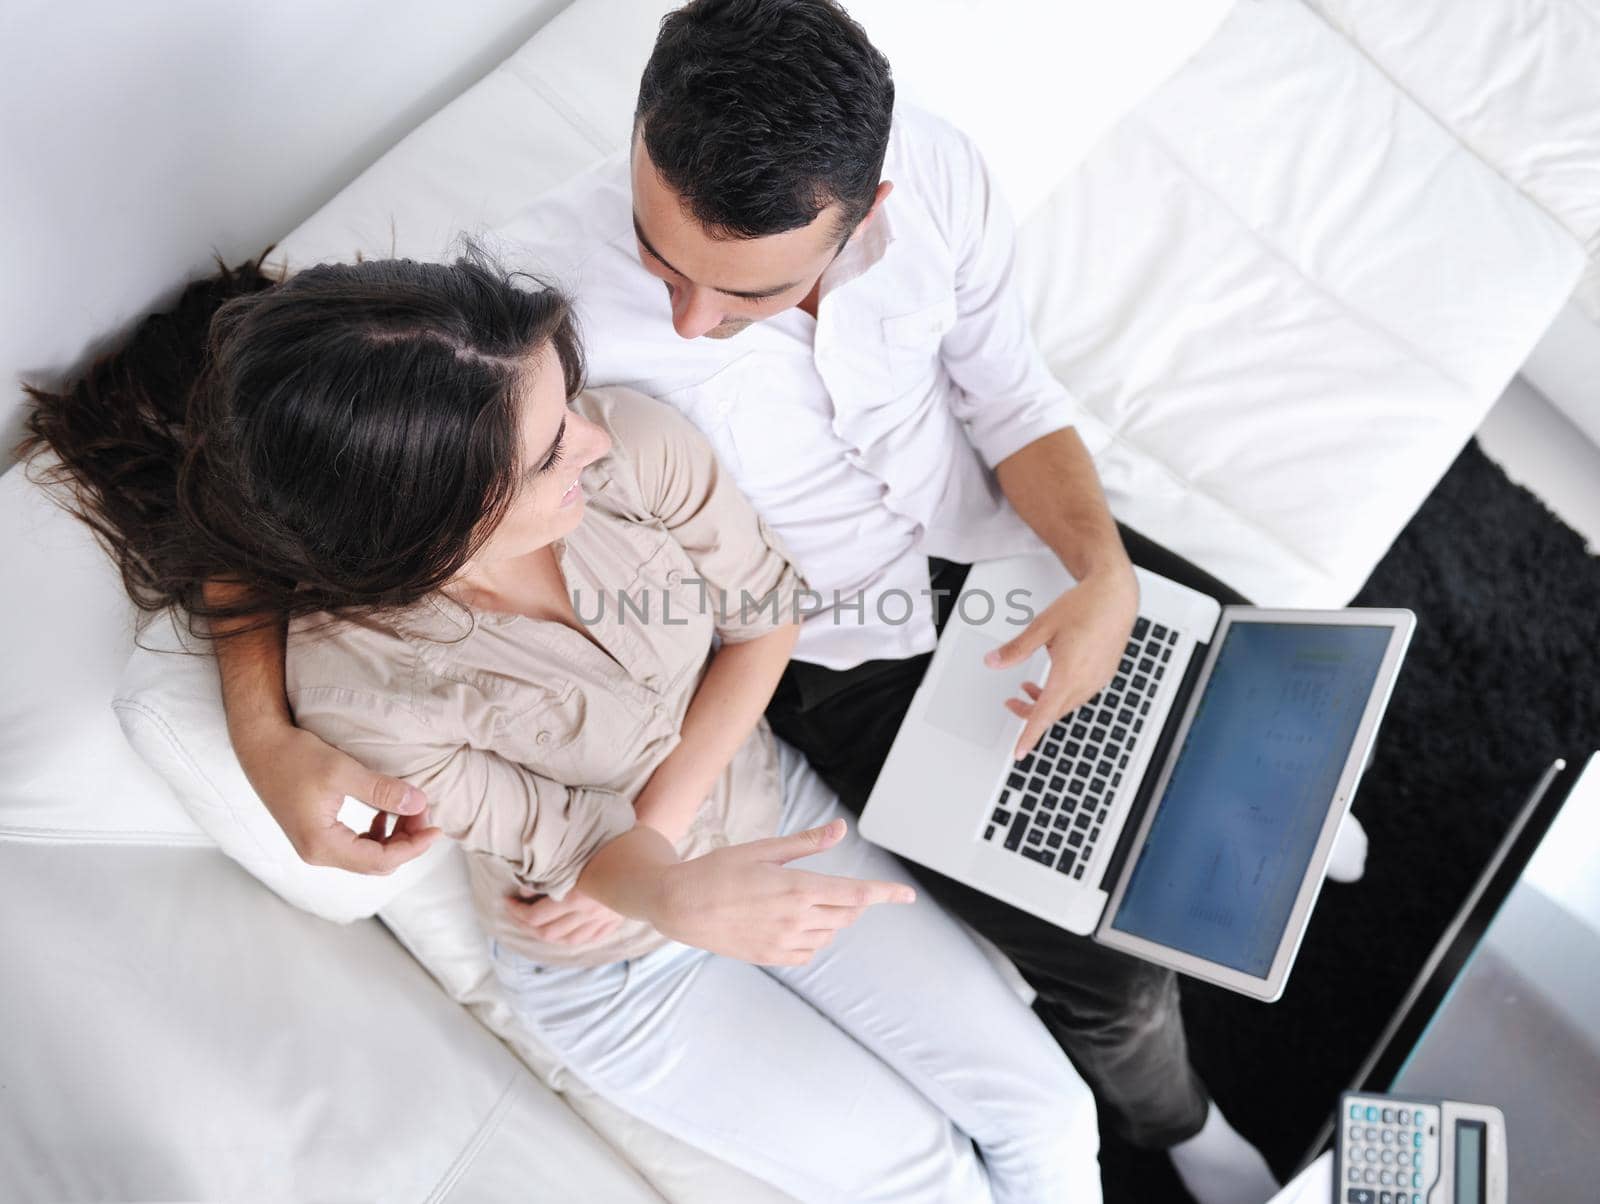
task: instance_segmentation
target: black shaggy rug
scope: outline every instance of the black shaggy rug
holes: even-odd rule
[[[1542,771],[1557,756],[1581,757],[1600,746],[1600,560],[1531,493],[1512,483],[1474,442],[1468,445],[1374,572],[1354,605],[1412,608],[1419,623],[1355,808],[1371,839],[1366,874],[1360,884],[1325,886],[1283,999],[1266,1005],[1185,978],[1182,991],[1194,1061],[1228,1118],[1261,1148],[1282,1178],[1289,1174],[1378,1036]],[[1188,1204],[1166,1158],[1130,1149],[1108,1134],[1102,1156],[1107,1204]]]

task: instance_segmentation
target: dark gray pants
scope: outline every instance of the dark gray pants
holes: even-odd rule
[[[1130,1143],[1147,1148],[1167,1148],[1195,1134],[1204,1122],[1210,1101],[1189,1060],[1180,1011],[1178,984],[1172,972],[1103,947],[923,867],[911,865],[914,875],[937,900],[1005,952],[1037,992],[1034,1008],[1095,1093],[1104,1121]],[[806,755],[817,772],[853,813],[861,812],[931,657],[927,654],[905,659],[872,661],[841,672],[796,660],[788,666],[766,714],[774,730]],[[1125,527],[1122,536],[1134,563],[1232,604],[1245,600],[1199,569]],[[933,587],[941,592],[938,625],[942,629],[968,567],[932,560]]]

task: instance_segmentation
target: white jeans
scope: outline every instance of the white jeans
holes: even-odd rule
[[[1057,1202],[1088,1204],[1101,1200],[1096,1114],[1091,1094],[1054,1040],[957,924],[925,895],[914,904],[875,906],[803,967],[761,968],[675,943],[631,961],[590,969],[545,968],[493,945],[496,969],[521,1017],[582,1080],[618,1106],[804,1201]],[[818,826],[842,813],[834,796],[793,749],[780,744],[784,797],[782,833]],[[818,872],[899,881],[910,878],[891,856],[859,839],[853,829],[839,845],[796,864]]]

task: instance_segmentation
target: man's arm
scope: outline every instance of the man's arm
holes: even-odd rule
[[[1015,240],[1010,214],[971,139],[935,123],[928,132],[945,185],[939,192],[956,262],[957,321],[941,342],[940,359],[960,389],[952,404],[977,452],[993,468],[1011,505],[1063,562],[1079,584],[1043,609],[1023,633],[988,658],[992,666],[1011,665],[1048,645],[1052,669],[1043,687],[1024,687],[1029,700],[1013,699],[1006,705],[1027,722],[1015,752],[1021,757],[1055,720],[1093,695],[1113,676],[1137,612],[1137,583],[1101,489],[1084,436],[1099,441],[1108,437],[1051,374],[1034,342],[1015,279]]]
[[[1014,754],[1022,757],[1052,724],[1093,695],[1112,678],[1137,614],[1139,591],[1132,567],[1105,499],[1091,458],[1075,431],[1067,427],[1034,440],[1002,461],[996,469],[1001,488],[1018,513],[1060,558],[1078,584],[1046,607],[1022,633],[986,658],[991,667],[1005,667],[1025,659],[1040,647],[1048,647],[1051,665],[1045,684],[1036,692],[1029,690],[1029,701],[1011,699],[1006,706],[1027,722]]]
[[[309,863],[365,873],[386,874],[425,851],[440,832],[426,824],[426,796],[403,781],[371,772],[352,758],[294,724],[285,693],[285,632],[281,625],[255,626],[245,620],[214,623],[215,646],[230,737],[246,776],[301,858]],[[338,821],[338,813],[346,794],[358,798],[381,812],[367,833],[359,834]],[[206,602],[223,606],[237,597],[233,587],[215,582],[206,585]],[[392,832],[385,834],[383,812],[399,816]]]

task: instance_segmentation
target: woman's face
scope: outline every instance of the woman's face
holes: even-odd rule
[[[521,451],[522,475],[518,491],[501,520],[474,556],[475,563],[484,564],[517,558],[562,538],[579,525],[586,505],[579,478],[583,469],[607,453],[611,443],[606,431],[568,408],[562,368],[555,350],[549,346],[540,353],[525,383],[521,419]]]

